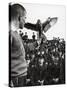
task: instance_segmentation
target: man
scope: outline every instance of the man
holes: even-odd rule
[[[28,40],[28,36],[26,31],[24,37],[23,35],[23,40],[27,41]]]
[[[35,41],[35,36],[36,38],[34,31],[32,37],[33,41]]]
[[[21,38],[19,34],[18,33],[19,28],[23,29],[25,23],[26,15],[26,11],[24,7],[22,5],[18,4],[12,4],[14,5],[9,5],[9,27],[10,31],[9,32],[9,36],[10,48],[9,49],[11,53],[9,55],[9,60],[10,58],[9,63],[9,70],[10,68],[9,73],[9,83],[10,85],[8,86],[19,87],[27,85],[26,84],[27,69],[27,66],[25,58],[25,52],[22,39]]]

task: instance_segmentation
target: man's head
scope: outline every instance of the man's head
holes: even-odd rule
[[[34,31],[33,34],[34,35],[35,35]]]
[[[22,29],[25,23],[26,15],[26,11],[24,7],[22,5],[18,4],[12,4],[14,5],[9,5],[9,22],[15,26],[15,27],[19,29],[20,27]]]
[[[27,32],[25,32],[25,35],[27,35]]]

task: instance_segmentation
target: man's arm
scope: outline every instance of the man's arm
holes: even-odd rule
[[[36,31],[36,24],[29,23],[25,23],[24,27],[28,29],[30,29]]]

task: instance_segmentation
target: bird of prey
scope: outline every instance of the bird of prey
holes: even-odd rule
[[[55,26],[56,21],[57,23],[58,18],[57,17],[53,17],[53,18],[48,17],[46,21],[42,23],[41,23],[40,19],[38,19],[36,24],[29,23],[25,23],[25,26],[24,27],[28,29],[30,29],[34,31],[38,32],[38,39],[42,41],[40,42],[44,41],[44,44],[47,40],[47,38],[44,33],[46,33],[54,24]]]
[[[57,21],[59,19],[57,17],[53,17],[53,18],[48,17],[48,18],[45,22],[41,23],[40,19],[38,19],[36,24],[30,23],[29,22],[24,24],[26,25],[24,27],[28,29],[29,29],[39,32],[40,34],[44,31],[45,34]]]

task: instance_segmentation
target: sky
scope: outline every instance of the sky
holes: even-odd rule
[[[53,37],[57,37],[64,38],[66,40],[65,36],[66,38],[66,30],[65,32],[66,26],[66,20],[65,22],[66,18],[65,14],[66,16],[65,12],[66,13],[65,11],[65,7],[61,5],[60,6],[58,5],[52,5],[38,4],[33,4],[29,3],[31,4],[27,3],[29,4],[25,3],[21,3],[25,8],[27,12],[27,17],[26,22],[36,23],[39,18],[43,24],[43,22],[45,22],[48,17],[58,17],[58,20],[56,24],[48,30],[45,34],[48,40],[53,39]],[[27,31],[29,39],[30,38],[32,38],[32,31],[31,30],[27,30],[25,27],[23,31],[25,33]],[[37,34],[36,31],[35,34]]]

